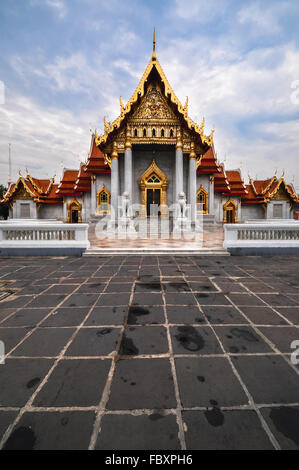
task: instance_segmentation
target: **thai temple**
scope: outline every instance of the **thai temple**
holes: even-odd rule
[[[154,35],[152,56],[136,89],[125,106],[120,98],[120,115],[111,123],[104,120],[104,134],[99,136],[96,131],[92,132],[89,152],[86,162],[80,164],[80,168],[65,169],[58,185],[54,179],[36,179],[28,173],[24,176],[20,175],[18,181],[10,186],[2,201],[9,204],[9,218],[60,220],[68,223],[95,222],[108,215],[112,210],[116,218],[119,202],[124,196],[133,208],[134,215],[145,218],[150,215],[151,206],[157,207],[162,218],[180,198],[190,205],[192,222],[200,213],[205,224],[239,223],[250,220],[283,219],[293,219],[299,215],[299,199],[292,184],[288,184],[283,177],[273,176],[266,180],[249,180],[249,184],[245,184],[240,169],[228,170],[218,161],[213,141],[213,130],[209,135],[205,134],[204,119],[200,126],[190,118],[188,112],[188,98],[183,106],[172,89],[157,58]]]

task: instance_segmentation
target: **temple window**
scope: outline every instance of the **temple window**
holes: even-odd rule
[[[98,213],[101,214],[105,214],[109,213],[110,197],[110,192],[103,186],[99,191],[97,195],[98,209]]]
[[[136,127],[134,130],[134,136],[137,137],[138,136],[138,132]]]
[[[158,184],[160,183],[160,179],[154,174],[147,180],[147,183],[158,183]]]
[[[155,137],[156,135],[156,130],[154,129],[152,129],[152,137]]]
[[[206,190],[202,187],[197,191],[196,201],[197,205],[197,212],[200,213],[207,214],[208,212],[208,194]]]
[[[165,132],[164,134],[164,129],[161,129],[161,137],[165,137],[164,136]]]
[[[146,128],[144,128],[143,131],[143,137],[146,137]]]
[[[173,137],[173,129],[170,129],[170,137]]]

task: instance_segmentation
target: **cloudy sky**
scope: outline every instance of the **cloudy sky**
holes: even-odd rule
[[[103,117],[113,120],[119,114],[119,95],[125,103],[134,91],[151,55],[153,26],[157,28],[157,55],[173,89],[183,104],[188,94],[190,116],[199,123],[206,117],[206,134],[215,126],[215,145],[220,161],[226,160],[226,167],[232,169],[242,166],[243,175],[264,178],[272,176],[277,168],[279,176],[284,169],[289,180],[295,179],[295,187],[299,190],[299,0],[271,0],[265,1],[217,0],[0,0],[0,183],[6,183],[8,174],[8,143],[12,143],[13,179],[17,178],[18,171],[27,168],[34,177],[61,175],[61,161],[68,168],[77,167],[86,157],[89,150],[91,126],[101,132],[103,128]]]

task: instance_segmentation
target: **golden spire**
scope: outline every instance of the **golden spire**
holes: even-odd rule
[[[184,107],[184,112],[188,113],[188,97],[187,95],[186,100]]]
[[[120,102],[120,107],[121,115],[123,113],[124,109],[125,108],[121,97],[119,98]]]
[[[154,27],[153,38],[153,45],[152,60],[155,60],[156,58],[156,34],[155,34],[156,32]]]

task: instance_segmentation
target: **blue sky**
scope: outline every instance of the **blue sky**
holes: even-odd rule
[[[284,168],[289,181],[295,176],[295,186],[299,191],[299,0],[262,1],[208,0],[126,0],[0,0],[0,36],[1,44],[0,79],[4,88],[4,96],[0,96],[0,183],[6,183],[8,171],[8,143],[12,142],[13,178],[17,178],[19,167],[24,174],[26,165],[34,177],[61,175],[61,161],[68,168],[78,167],[79,161],[85,159],[89,150],[90,137],[89,126],[102,132],[104,115],[111,121],[119,114],[119,95],[125,103],[134,91],[151,56],[153,26],[157,28],[157,55],[173,89],[183,104],[188,94],[190,116],[200,123],[205,116],[207,134],[215,126],[215,147],[220,161],[225,160],[227,169],[242,166],[243,175],[264,178],[271,176],[277,168],[279,176]]]

